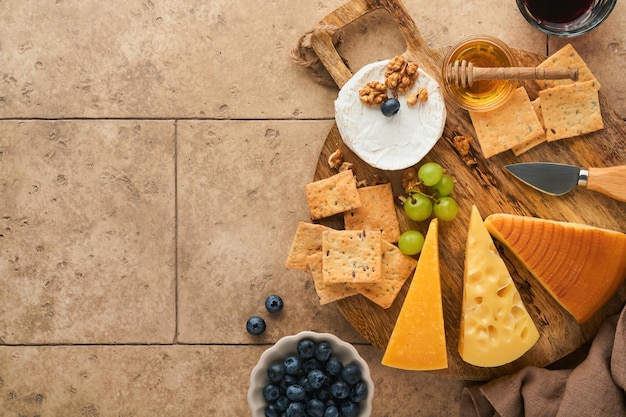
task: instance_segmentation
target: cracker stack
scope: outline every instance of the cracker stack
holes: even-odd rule
[[[311,273],[320,304],[324,305],[357,294],[361,294],[384,309],[390,307],[407,279],[413,272],[418,262],[413,258],[405,255],[393,243],[398,241],[400,230],[393,200],[393,194],[390,183],[358,188],[352,171],[348,170],[322,180],[307,184],[305,190],[312,220],[339,214],[344,216],[345,230],[336,230],[322,225],[299,222],[285,266],[297,270],[307,270]]]
[[[578,81],[565,80],[536,80],[540,88],[539,97],[531,101],[523,87],[519,87],[508,102],[496,109],[486,112],[469,111],[484,157],[488,158],[510,149],[517,156],[542,143],[578,136],[600,130],[604,127],[600,109],[598,93],[600,84],[572,45],[568,44],[540,64],[538,68],[570,68],[577,67],[579,71]]]

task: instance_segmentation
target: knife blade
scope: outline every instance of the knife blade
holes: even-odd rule
[[[558,196],[566,193],[579,186],[602,193],[619,201],[626,202],[626,165],[602,168],[585,168],[564,164],[548,162],[529,162],[506,165],[505,169],[522,182],[538,190],[548,194]]]

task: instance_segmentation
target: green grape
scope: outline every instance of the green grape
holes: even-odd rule
[[[398,246],[401,251],[405,254],[410,256],[418,254],[422,249],[424,242],[424,236],[419,231],[413,230],[409,230],[401,234],[398,241]]]
[[[433,209],[435,216],[439,219],[443,221],[450,221],[457,217],[458,211],[458,206],[455,200],[452,197],[446,196],[442,197],[435,202]]]
[[[448,174],[443,174],[441,180],[436,184],[433,187],[437,192],[440,197],[446,196],[450,195],[453,191],[455,185],[453,177]]]
[[[407,199],[404,204],[404,210],[408,218],[414,221],[421,221],[425,220],[430,217],[433,209],[431,199],[427,196],[421,193],[411,193]]]
[[[434,162],[430,162],[421,166],[418,171],[418,176],[424,185],[429,186],[433,186],[438,183],[441,179],[444,173],[443,168],[438,164]]]

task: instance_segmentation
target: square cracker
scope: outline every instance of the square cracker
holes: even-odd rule
[[[402,253],[398,247],[384,240],[382,242],[382,275],[380,283],[360,284],[349,284],[360,293],[384,309],[389,308],[392,304],[409,276],[411,276],[417,265],[417,260]]]
[[[520,145],[515,146],[511,149],[515,155],[518,156],[532,148],[546,141],[545,129],[542,112],[541,111],[541,103],[539,98],[534,99],[531,103],[541,125],[544,129],[544,134],[538,136],[534,139]]]
[[[357,190],[356,183],[352,170],[346,170],[327,178],[305,185],[305,191],[310,213],[312,219],[319,219],[353,209],[361,206],[360,198]]]
[[[307,264],[314,281],[314,285],[319,299],[320,305],[324,305],[357,294],[356,290],[352,288],[347,284],[343,283],[333,284],[324,283],[322,269],[322,253],[318,252],[307,257]]]
[[[308,270],[308,266],[307,257],[317,252],[321,253],[322,247],[322,232],[332,229],[323,225],[304,222],[300,222],[294,236],[285,266],[288,268],[298,270]]]
[[[539,91],[539,96],[542,103],[542,110],[546,131],[547,140],[552,141],[581,135],[599,130],[604,127],[600,108],[597,86],[595,80],[564,85]]]
[[[510,99],[500,107],[486,112],[469,111],[470,116],[484,157],[488,158],[494,155],[535,140],[545,133],[536,114],[526,91],[523,87],[519,87],[514,92]]]
[[[322,232],[323,278],[325,283],[364,283],[379,282],[381,278],[381,243],[382,239],[380,233],[372,232],[363,230],[359,231],[333,230]]]
[[[598,89],[600,88],[600,84],[586,64],[571,44],[568,43],[537,66],[540,68],[571,68],[578,67],[578,78],[577,82],[595,81]],[[575,81],[568,79],[561,80],[535,80],[541,89],[550,88],[562,85],[573,84]]]
[[[390,183],[358,188],[358,191],[362,205],[361,207],[348,211],[344,212],[344,224],[346,230],[363,230],[376,231],[380,232],[383,239],[389,242],[397,242],[400,235],[400,228],[396,213],[392,188]]]

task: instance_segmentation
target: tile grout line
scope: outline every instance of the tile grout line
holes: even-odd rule
[[[179,266],[178,262],[179,246],[179,224],[178,201],[178,157],[179,153],[178,144],[178,121],[176,118],[174,121],[174,217],[175,215],[174,224],[174,302],[175,312],[174,316],[175,320],[174,332],[172,344],[178,344],[179,324]]]

